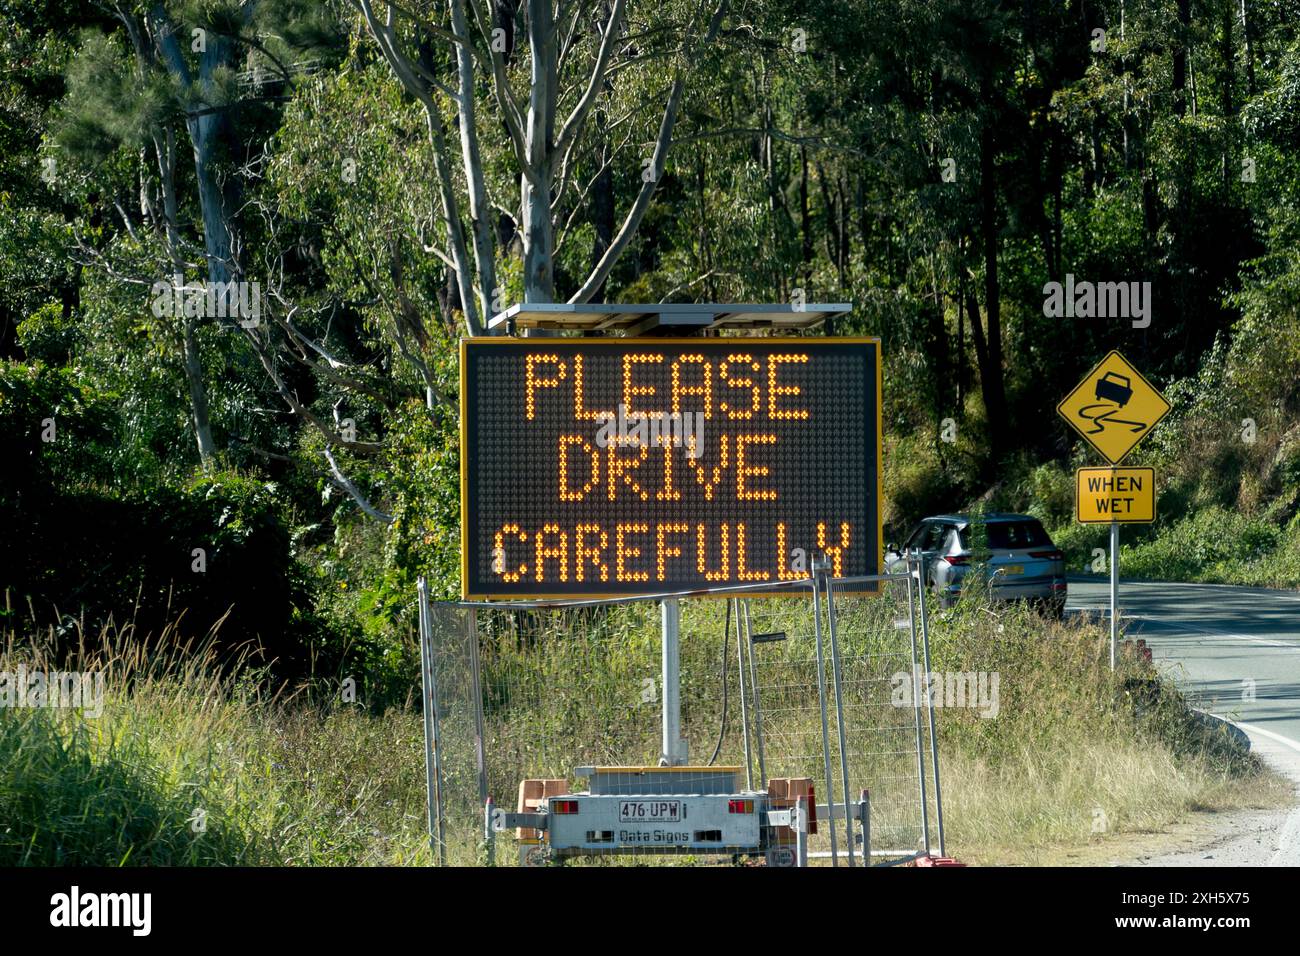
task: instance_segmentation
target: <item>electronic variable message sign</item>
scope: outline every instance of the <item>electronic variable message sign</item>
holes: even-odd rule
[[[818,338],[488,338],[461,341],[462,589],[467,599],[635,595],[806,579],[813,557],[825,556],[837,577],[878,574],[882,550],[880,507],[880,359],[878,339]]]

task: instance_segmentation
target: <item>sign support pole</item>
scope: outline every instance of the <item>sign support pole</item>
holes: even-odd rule
[[[734,608],[738,680],[743,744],[747,789],[753,790],[753,763],[750,742],[750,721],[746,693],[745,665],[743,628],[740,614],[739,599],[728,598],[729,605],[728,610],[729,614]],[[727,640],[731,637],[728,633]]]
[[[1118,631],[1118,595],[1119,579],[1118,575],[1119,547],[1119,522],[1112,521],[1110,527],[1110,663],[1112,671],[1116,669],[1116,655]]]
[[[1151,523],[1155,517],[1155,470],[1116,467],[1171,410],[1170,402],[1117,351],[1111,350],[1057,406],[1057,412],[1110,464],[1110,468],[1080,468],[1076,473],[1076,518],[1082,523],[1110,523],[1110,659],[1112,672],[1117,668],[1118,614],[1119,513],[1124,515],[1124,523]],[[1099,474],[1108,470],[1108,478]],[[1126,491],[1130,497],[1118,497]]]
[[[674,766],[685,763],[681,751],[680,724],[680,666],[679,649],[680,627],[680,607],[678,598],[669,598],[661,601],[662,651],[663,735],[661,765]]]
[[[440,865],[446,865],[446,844],[444,831],[441,757],[442,749],[437,708],[438,697],[435,672],[431,614],[426,577],[420,576],[417,581],[419,630],[420,634],[422,675],[422,705],[425,740],[426,786],[428,826],[431,856]]]

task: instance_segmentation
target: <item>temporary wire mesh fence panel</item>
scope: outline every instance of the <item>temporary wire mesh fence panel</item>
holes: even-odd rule
[[[926,831],[930,813],[927,803],[932,797],[928,777],[931,767],[927,746],[929,714],[912,690],[915,677],[922,672],[919,631],[914,614],[908,614],[907,582],[890,582],[883,601],[836,593],[831,585],[833,617],[842,665],[841,685],[843,717],[846,728],[846,758],[849,800],[856,800],[861,789],[870,791],[872,862],[911,855],[929,849]],[[831,764],[836,781],[836,801],[843,791],[840,760],[833,758]],[[832,750],[838,756],[837,738],[832,736]]]
[[[522,778],[567,778],[575,785],[574,770],[580,766],[620,763],[652,764],[658,761],[658,618],[653,604],[526,611],[477,611],[490,793],[513,796]]]
[[[835,637],[840,665],[841,708],[837,708],[831,626],[823,592],[820,602],[821,619],[818,623],[807,604],[793,608],[767,601],[750,601],[748,610],[758,702],[757,717],[762,720],[765,768],[768,779],[812,779],[817,803],[845,805],[845,767],[848,772],[848,804],[854,813],[862,790],[868,790],[873,862],[914,854],[925,845],[915,715],[911,696],[905,693],[913,675],[906,583],[890,581],[879,598],[834,594]],[[860,825],[847,826],[837,811],[834,828],[823,816],[808,843],[812,860],[826,859],[834,849],[839,863],[846,863],[851,839],[855,861],[861,863]],[[820,622],[823,664],[819,678],[816,630]],[[823,683],[827,722],[823,728],[818,684]],[[839,715],[842,711],[844,747],[841,751]]]
[[[656,605],[648,603],[532,610],[469,608],[443,604],[433,616],[444,758],[444,817],[450,862],[485,862],[483,796],[506,810],[520,810],[520,784],[526,780],[563,780],[568,793],[587,785],[574,774],[578,767],[619,764],[654,765],[659,759],[659,637]],[[502,834],[496,863],[511,863],[510,834]],[[481,720],[481,766],[477,722]]]
[[[431,617],[441,733],[442,811],[448,864],[487,863],[483,797],[507,811],[533,809],[541,798],[611,786],[655,791],[669,785],[651,772],[622,780],[576,775],[578,768],[655,767],[662,751],[661,631],[657,601],[533,609],[435,604]],[[735,768],[730,779],[737,790],[768,794],[775,808],[793,806],[803,779],[813,781],[816,802],[844,804],[829,625],[823,594],[818,621],[810,596],[751,599],[682,598],[680,656],[681,725],[691,767]],[[899,705],[898,682],[912,674],[906,584],[889,582],[882,598],[834,596],[849,790],[855,814],[860,790],[870,789],[873,847],[913,854],[923,843],[915,718],[909,697]],[[816,630],[822,629],[831,783],[827,789],[818,681]],[[497,833],[494,863],[507,866],[520,861],[516,833]],[[822,818],[810,844],[814,862],[831,848],[828,821]],[[717,786],[718,774],[702,771],[690,779],[675,778],[682,791]],[[628,805],[614,822],[635,830],[637,813],[650,813],[646,806]],[[732,853],[708,853],[707,841],[689,852],[701,861],[732,862]],[[840,863],[846,862],[846,826],[839,820],[836,840]],[[793,832],[782,827],[773,843],[793,845]],[[676,826],[673,807],[653,825]],[[683,825],[693,838],[711,831]]]
[[[471,865],[482,862],[483,806],[479,783],[479,751],[476,714],[481,697],[474,664],[472,614],[454,605],[434,603],[431,607],[430,622],[440,744],[439,764],[442,777],[440,792],[445,858],[449,865]]]

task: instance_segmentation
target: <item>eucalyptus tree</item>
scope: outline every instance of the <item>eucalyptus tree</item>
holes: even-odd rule
[[[606,248],[567,299],[584,303],[596,295],[636,234],[662,176],[687,87],[701,49],[717,40],[727,9],[727,0],[708,3],[631,4],[626,0],[592,4],[569,0],[458,0],[398,3],[353,0],[373,40],[402,87],[424,107],[430,150],[430,173],[438,189],[438,212],[468,332],[479,335],[502,296],[496,277],[499,244],[491,208],[501,206],[512,219],[522,248],[524,300],[545,303],[555,298],[555,258],[558,211],[572,189],[582,200],[588,197],[572,177],[597,104],[615,95],[618,86],[635,82],[654,93],[633,108],[659,116],[649,155],[642,160],[643,179]],[[502,139],[517,178],[517,201],[493,196],[482,163],[485,134]],[[454,112],[456,132],[449,131],[448,112]],[[489,123],[480,121],[480,110],[489,113]]]
[[[69,70],[56,144],[92,170],[102,168],[123,151],[137,156],[134,202],[114,193],[109,199],[131,253],[157,248],[152,265],[141,263],[138,255],[115,256],[111,245],[83,239],[78,247],[86,263],[98,267],[115,282],[150,289],[166,274],[176,301],[181,300],[186,273],[204,275],[209,287],[243,278],[239,213],[246,171],[257,159],[249,146],[263,117],[258,111],[292,82],[294,40],[307,36],[318,17],[300,0],[223,0],[218,2],[101,3],[117,32],[88,32]],[[209,465],[218,450],[211,426],[209,386],[204,374],[199,329],[213,317],[185,307],[166,310],[159,328],[177,349],[187,386],[191,422],[201,462]],[[186,144],[192,156],[191,174],[182,159]],[[125,260],[134,261],[133,271],[126,271]]]

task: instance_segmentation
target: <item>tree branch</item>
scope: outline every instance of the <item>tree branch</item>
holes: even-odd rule
[[[672,133],[679,111],[685,83],[684,68],[679,65],[661,120],[651,164],[652,178],[644,183],[618,232],[601,258],[584,283],[570,299],[570,303],[586,303],[599,290],[636,232],[653,196],[663,171],[666,155],[672,141]],[[728,0],[722,0],[711,18],[704,40],[706,45],[714,41],[728,8]],[[684,57],[690,60],[693,44],[687,42]]]
[[[385,524],[391,524],[393,520],[392,516],[379,511],[372,506],[349,479],[341,471],[328,445],[322,449],[323,455],[328,463],[335,483],[350,496],[366,515]]]
[[[618,34],[626,0],[615,0],[585,91],[564,123],[555,144],[555,154],[564,157],[577,139],[603,84],[610,54]]]

